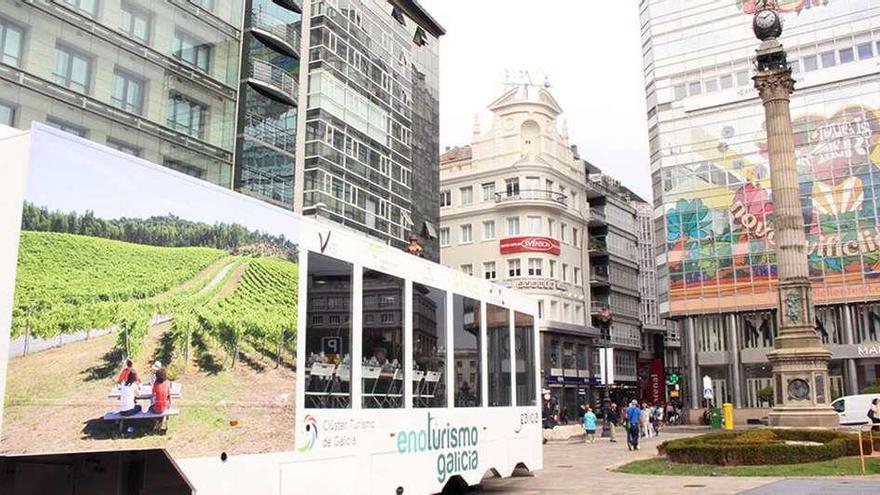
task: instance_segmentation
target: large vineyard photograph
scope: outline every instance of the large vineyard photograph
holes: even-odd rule
[[[146,214],[162,207],[119,207],[120,215],[98,214],[88,209],[60,209],[30,201],[24,204],[14,299],[3,432],[0,452],[31,453],[163,446],[176,455],[191,456],[292,450],[294,424],[298,257],[296,244],[282,234],[257,230],[241,224],[186,220],[172,213]]]

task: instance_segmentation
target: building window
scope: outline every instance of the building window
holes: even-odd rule
[[[580,276],[580,270],[578,267],[574,267],[573,270],[573,281],[576,286],[577,286],[581,285]]]
[[[53,74],[55,78],[55,82],[68,88],[83,93],[88,93],[91,73],[91,57],[64,45],[57,45],[56,49],[55,64]]]
[[[441,191],[440,194],[440,207],[446,207],[451,206],[452,202],[451,201],[451,191],[447,190],[445,191]]]
[[[580,247],[579,234],[579,230],[576,228],[572,228],[572,241],[575,247]]]
[[[483,221],[483,240],[490,240],[495,238],[495,224],[494,220],[490,221]]]
[[[568,280],[568,264],[563,263],[562,266],[562,281],[565,282]]]
[[[707,94],[708,93],[713,93],[718,91],[718,83],[717,79],[713,78],[705,81],[705,86]]]
[[[472,235],[472,224],[460,225],[460,244],[469,243],[473,242]]]
[[[511,259],[507,260],[509,277],[521,277],[521,264],[519,259]]]
[[[519,224],[519,217],[508,217],[507,220],[507,231],[508,235],[519,235],[520,231]]]
[[[472,276],[473,274],[473,268],[472,264],[463,264],[460,266],[460,270],[467,275]]]
[[[818,70],[818,61],[816,55],[811,55],[803,58],[803,68],[805,72],[810,72]]]
[[[189,0],[189,2],[200,7],[205,10],[209,11],[213,11],[214,7],[214,0]]]
[[[856,47],[859,59],[860,60],[871,58],[874,56],[873,47],[871,42],[862,43],[857,45]]]
[[[106,141],[107,146],[109,147],[136,157],[140,156],[141,149],[137,147],[121,141],[108,137]]]
[[[439,235],[438,235],[440,246],[450,246],[450,230],[447,226],[439,230]]]
[[[688,91],[690,96],[696,96],[702,94],[702,85],[700,81],[695,81],[688,84]]]
[[[0,100],[0,125],[5,125],[10,127],[14,126],[15,120],[16,107],[10,104],[5,103]]]
[[[841,64],[849,63],[855,61],[855,55],[853,47],[847,47],[849,48],[842,49],[838,51],[839,59]]]
[[[496,262],[484,262],[483,265],[484,277],[488,280],[494,280],[496,277]]]
[[[179,29],[176,29],[172,49],[172,53],[174,57],[187,63],[206,73],[209,71],[211,51],[212,47],[208,44],[189,34]]]
[[[687,88],[685,84],[679,84],[674,87],[674,99],[677,101],[685,99],[687,96]]]
[[[528,276],[542,276],[543,266],[543,260],[539,258],[529,258],[528,263]]]
[[[473,204],[473,190],[472,186],[460,188],[460,206],[469,206]]]
[[[835,55],[835,51],[828,51],[820,54],[820,58],[822,63],[822,67],[825,68],[833,67],[837,64]]]
[[[544,316],[544,300],[539,300],[538,303],[538,318],[543,318]]]
[[[428,38],[425,32],[421,27],[417,27],[414,35],[413,42],[418,46],[423,46],[427,45]]]
[[[556,276],[555,271],[556,273],[556,263],[558,263],[554,260],[549,260],[549,277],[551,278],[555,278]]]
[[[63,131],[83,138],[87,136],[87,130],[83,127],[75,125],[53,117],[48,117],[46,121],[47,124]]]
[[[733,87],[733,76],[729,74],[720,77],[720,85],[722,90],[727,89],[729,89]]]
[[[197,166],[178,160],[170,158],[165,158],[163,161],[163,165],[178,172],[200,179],[204,179],[205,175],[205,170]]]
[[[172,92],[169,98],[168,104],[167,121],[168,126],[178,131],[200,139],[204,138],[205,125],[208,111],[206,106],[176,92]]]
[[[121,9],[120,30],[130,37],[145,44],[149,43],[151,20],[151,15],[147,11],[143,10],[128,2],[122,2]]]
[[[551,238],[555,236],[555,220],[548,218],[548,234]]]
[[[519,178],[511,178],[505,180],[505,189],[507,196],[518,196],[520,191],[519,186]]]
[[[70,6],[79,12],[93,18],[97,16],[98,4],[98,0],[63,0],[65,4]]]
[[[527,233],[533,235],[540,235],[542,231],[542,218],[539,216],[527,216]]]
[[[560,234],[561,240],[563,243],[567,242],[567,226],[565,223],[561,223],[560,228]]]
[[[113,94],[111,99],[114,105],[121,109],[138,114],[142,114],[143,108],[143,100],[145,81],[142,79],[120,69],[116,69],[114,73],[114,85]]]
[[[495,182],[482,184],[482,202],[490,202],[494,200],[495,194],[495,183]]]
[[[23,48],[24,32],[23,28],[9,22],[6,19],[0,18],[0,62],[16,67],[21,66],[21,61]]]
[[[742,86],[746,86],[750,85],[750,76],[748,70],[744,70],[736,73],[737,85]]]

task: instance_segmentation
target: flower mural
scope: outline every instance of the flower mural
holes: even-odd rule
[[[783,13],[788,12],[794,12],[799,14],[803,10],[818,6],[824,6],[829,4],[831,0],[778,0],[778,10]],[[754,14],[760,4],[762,4],[762,0],[737,0],[737,6],[742,9],[745,14]]]

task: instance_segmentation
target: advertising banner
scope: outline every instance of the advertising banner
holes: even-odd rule
[[[21,218],[8,357],[0,453],[69,452],[165,447],[175,457],[293,451],[296,374],[294,366],[298,308],[299,226],[297,218],[280,209],[90,143],[75,142],[54,130],[33,130]],[[4,225],[4,236],[15,231],[15,225]]]
[[[529,236],[530,237],[513,237],[499,240],[501,254],[508,254],[524,252],[540,252],[555,255],[559,255],[561,251],[560,242],[554,238]]]

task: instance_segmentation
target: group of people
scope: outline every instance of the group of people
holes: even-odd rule
[[[117,378],[117,384],[120,388],[119,414],[123,416],[131,416],[143,412],[142,406],[136,402],[141,381],[132,361],[127,359],[124,367]],[[147,411],[156,414],[162,414],[170,405],[170,380],[168,380],[166,368],[162,366],[161,362],[157,361],[151,366],[151,377],[147,383],[152,384],[152,393],[149,406]]]
[[[675,412],[673,404],[661,404],[651,405],[645,402],[640,405],[637,400],[633,399],[628,406],[620,405],[612,401],[606,401],[603,407],[602,415],[610,430],[610,442],[616,442],[615,433],[615,426],[620,425],[625,426],[627,433],[627,443],[629,450],[639,450],[639,441],[641,437],[652,438],[658,435],[661,427],[665,423],[665,419]],[[591,406],[586,406],[582,424],[586,434],[586,442],[594,444],[598,418]]]

